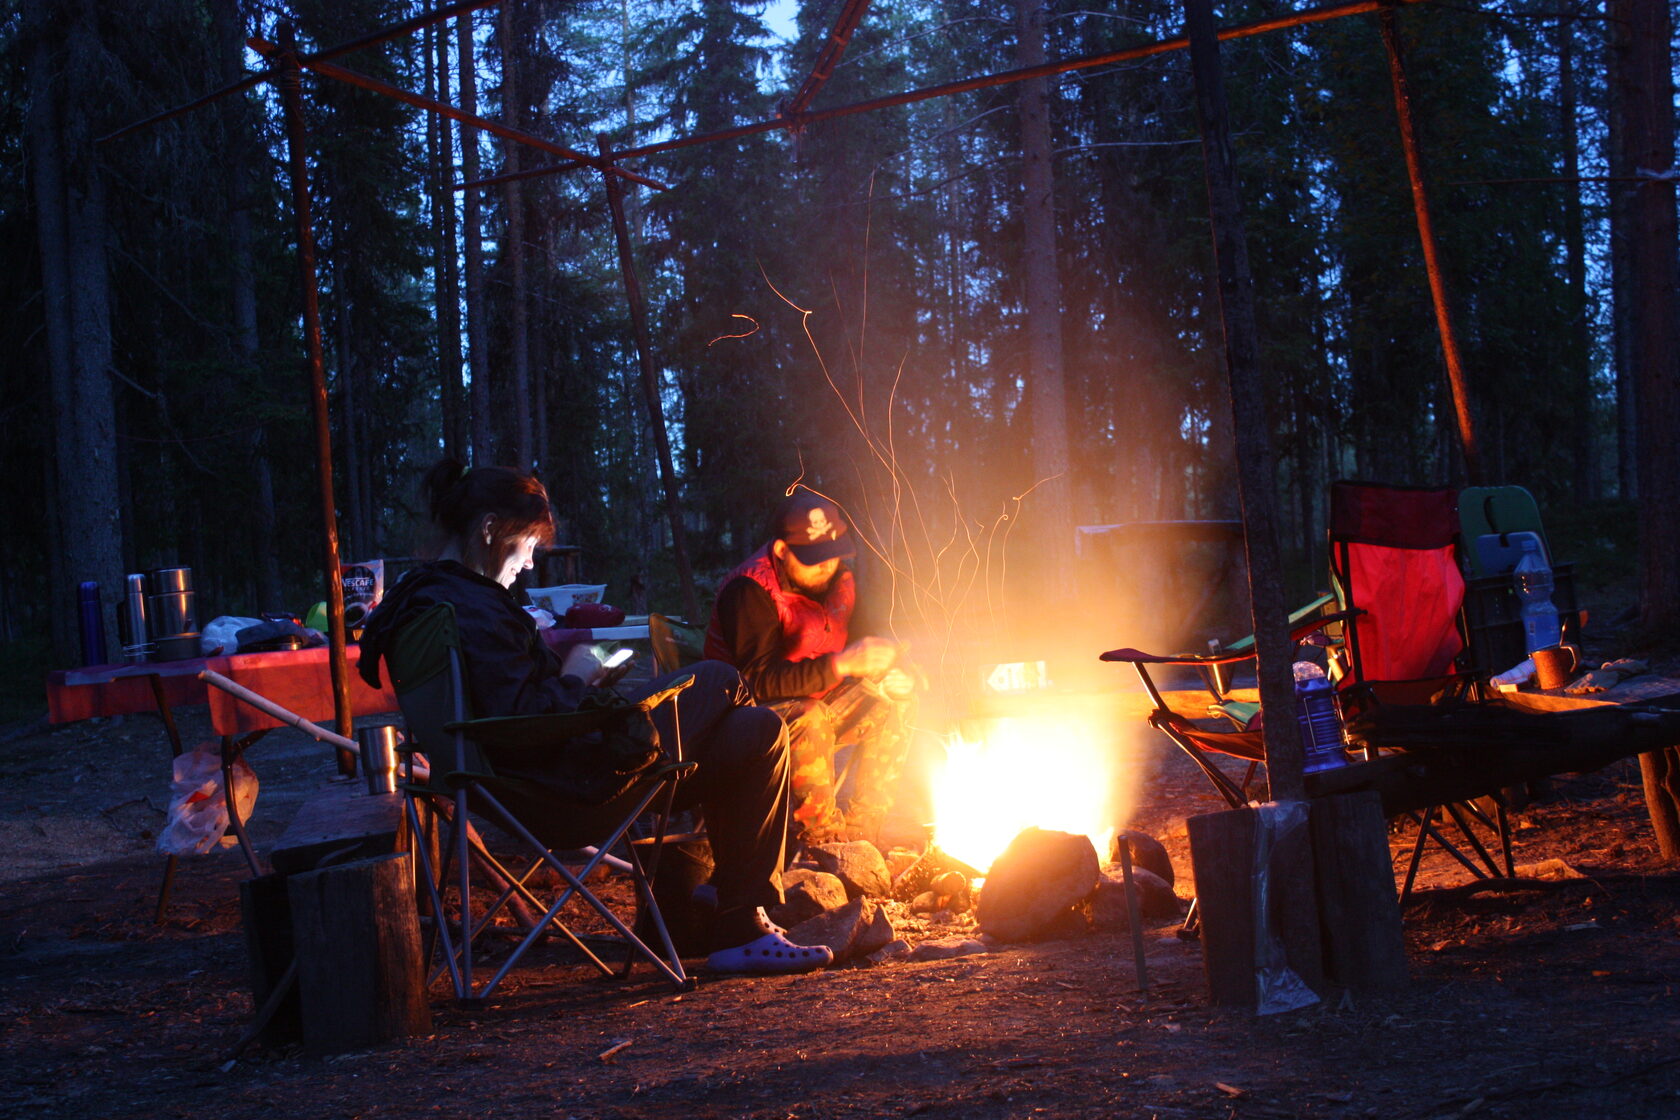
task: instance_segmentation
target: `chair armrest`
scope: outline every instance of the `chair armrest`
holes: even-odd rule
[[[1252,653],[1218,654],[1190,654],[1160,655],[1147,653],[1131,648],[1122,648],[1101,653],[1098,658],[1103,661],[1143,664],[1189,665],[1193,666],[1235,663],[1252,659]]]
[[[637,706],[644,712],[650,712],[659,706],[674,698],[694,683],[694,674],[690,672],[682,675],[666,688],[652,694],[639,701]]]
[[[1310,602],[1290,613],[1288,619],[1291,635],[1302,633],[1335,619],[1325,614],[1326,609],[1337,601],[1333,592],[1324,592]],[[1249,634],[1222,647],[1225,652],[1243,652],[1252,654],[1255,635]]]
[[[1138,664],[1171,664],[1197,666],[1207,666],[1228,664],[1251,660],[1255,655],[1252,649],[1246,646],[1240,649],[1228,648],[1217,654],[1185,654],[1163,655],[1151,654],[1129,648],[1108,651],[1100,655],[1100,660]],[[1301,638],[1330,624],[1346,621],[1366,612],[1359,608],[1321,615],[1293,626],[1290,631],[1290,641],[1299,642]]]
[[[444,730],[451,732],[460,731],[475,742],[497,746],[520,747],[535,747],[599,730],[624,717],[629,709],[600,708],[572,712],[496,717],[488,717],[444,723]]]

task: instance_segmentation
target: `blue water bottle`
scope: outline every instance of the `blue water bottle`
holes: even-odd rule
[[[86,666],[105,665],[108,660],[99,585],[97,581],[83,581],[78,584],[78,618],[82,663]]]
[[[1344,749],[1342,721],[1334,688],[1319,665],[1309,661],[1294,662],[1297,716],[1303,751],[1303,772],[1310,773],[1344,765],[1348,760]]]

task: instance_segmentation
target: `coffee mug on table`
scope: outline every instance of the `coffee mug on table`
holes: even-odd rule
[[[1544,691],[1562,688],[1570,683],[1579,664],[1579,651],[1572,645],[1559,645],[1533,651],[1530,655],[1535,665],[1537,686]]]

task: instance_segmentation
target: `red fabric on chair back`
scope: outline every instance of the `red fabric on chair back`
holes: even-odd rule
[[[1458,522],[1455,490],[1422,489],[1340,481],[1332,484],[1330,533],[1332,573],[1345,607],[1364,611],[1349,626],[1353,672],[1348,681],[1398,681],[1443,676],[1452,672],[1454,659],[1464,646],[1456,623],[1466,588],[1453,551]]]
[[[1453,546],[1458,529],[1457,492],[1451,489],[1413,488],[1341,480],[1333,483],[1331,489],[1329,536],[1332,542],[1344,541],[1407,549],[1433,549]]]

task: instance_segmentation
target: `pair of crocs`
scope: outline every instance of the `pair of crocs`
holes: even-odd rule
[[[833,952],[826,946],[799,946],[788,939],[786,930],[770,921],[761,906],[755,910],[754,921],[761,934],[756,939],[741,945],[716,951],[708,956],[707,963],[710,970],[721,973],[750,974],[788,974],[804,972],[828,966],[833,960]]]

